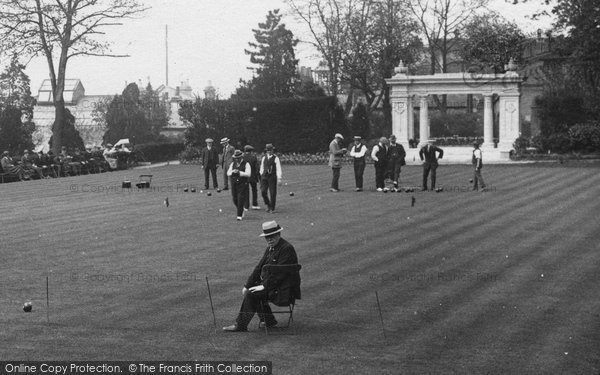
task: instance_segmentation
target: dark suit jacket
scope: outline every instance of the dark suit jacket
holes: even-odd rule
[[[253,183],[259,181],[259,172],[260,164],[258,160],[256,155],[252,154],[245,153],[244,156],[244,160],[250,165],[251,169],[251,176],[248,181]]]
[[[209,151],[207,147],[206,147],[202,149],[201,154],[201,162],[204,169],[215,169],[217,166],[219,162],[219,153],[216,147],[214,145]]]
[[[437,158],[443,158],[443,150],[436,146],[432,145],[427,145],[420,148],[419,155],[422,162],[424,160],[426,165],[430,165],[437,166],[438,164]],[[439,156],[436,156],[436,152],[439,153]],[[427,150],[428,146],[429,146],[429,150]]]
[[[272,251],[268,247],[263,256],[246,282],[245,287],[248,288],[259,285],[264,285],[269,300],[276,304],[285,304],[290,301],[290,297],[300,299],[300,279],[292,280],[280,274],[270,275],[262,272],[262,267],[266,264],[275,264],[279,265],[292,264],[298,264],[297,256],[294,247],[282,237]]]

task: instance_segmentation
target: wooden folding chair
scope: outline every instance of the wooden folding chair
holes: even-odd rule
[[[293,333],[292,334],[296,333],[295,327],[293,323],[293,315],[296,299],[300,299],[300,277],[299,272],[302,266],[298,264],[282,265],[278,265],[268,264],[263,266],[262,270],[268,274],[272,275],[277,274],[285,274],[285,277],[292,279],[289,281],[291,287],[289,300],[283,302],[281,301],[268,301],[266,302],[282,308],[287,307],[287,309],[277,310],[272,311],[273,314],[288,314],[288,321],[286,326],[278,326],[278,328],[291,328]],[[264,329],[267,335],[270,333],[265,321]]]

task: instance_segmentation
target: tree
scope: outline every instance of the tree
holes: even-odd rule
[[[253,29],[256,42],[249,42],[250,49],[244,51],[250,56],[250,60],[255,66],[249,68],[256,74],[249,83],[242,82],[242,87],[246,88],[248,92],[243,89],[239,91],[238,95],[248,95],[252,97],[261,99],[291,97],[298,80],[297,67],[298,61],[295,57],[294,49],[298,42],[294,37],[292,32],[280,23],[281,17],[278,9],[269,12],[264,23],[259,23],[259,29]]]
[[[460,55],[465,65],[469,68],[479,71],[484,71],[491,70],[495,73],[503,73],[505,64],[512,58],[517,61],[521,60],[525,35],[515,23],[509,22],[496,13],[489,13],[484,15],[475,15],[464,27],[461,36],[461,42]]]
[[[136,83],[130,83],[123,91],[122,95],[116,95],[108,105],[104,108],[100,105],[95,111],[94,116],[97,122],[106,124],[106,131],[102,140],[106,143],[113,143],[123,138],[130,138],[134,144],[141,144],[157,140],[161,129],[167,124],[168,120],[166,104],[159,99],[158,95],[152,88],[150,83],[141,94]]]
[[[368,138],[370,134],[370,128],[369,113],[364,103],[360,102],[353,108],[352,115],[349,122],[349,127],[353,135],[361,136],[364,140]]]
[[[68,124],[63,94],[68,62],[72,58],[78,56],[123,56],[110,53],[110,43],[102,41],[98,36],[104,33],[106,27],[120,25],[122,19],[133,17],[147,9],[134,0],[0,0],[0,30],[1,50],[14,52],[20,55],[35,56],[41,55],[47,59],[55,109],[55,119],[52,129],[54,137],[53,150],[57,154],[63,144],[63,130]]]
[[[437,72],[446,73],[448,70],[449,58],[453,49],[456,48],[456,43],[466,23],[474,16],[475,12],[483,7],[487,4],[488,0],[409,0],[408,5],[415,18],[420,25],[421,31],[425,42],[430,63],[430,74],[434,74]],[[446,113],[446,95],[442,95],[441,100],[437,95],[433,95],[433,99],[443,115]]]
[[[328,70],[329,77],[327,81],[329,85],[329,94],[333,96],[337,96],[341,82],[343,51],[347,34],[347,24],[345,20],[356,11],[351,0],[347,2],[343,0],[287,0],[289,5],[298,18],[307,25],[312,36],[313,40],[309,42],[318,50],[325,60]]]
[[[10,62],[5,71],[0,74],[0,151],[9,150],[13,153],[21,152],[24,149],[33,148],[32,134],[35,129],[35,125],[32,120],[35,99],[31,95],[29,77],[24,73],[25,66],[20,63],[17,55],[13,55]]]

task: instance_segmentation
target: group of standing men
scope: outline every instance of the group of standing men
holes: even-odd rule
[[[233,201],[237,209],[237,220],[243,220],[244,212],[250,209],[250,188],[252,192],[252,209],[259,210],[257,192],[259,183],[262,197],[269,213],[275,213],[277,190],[277,185],[281,182],[282,172],[280,160],[274,153],[274,147],[271,143],[265,146],[265,154],[259,162],[253,146],[249,145],[244,146],[244,151],[235,149],[230,143],[229,137],[221,140],[221,149],[219,150],[214,146],[211,138],[205,139],[206,147],[201,150],[201,163],[204,170],[205,184],[205,189],[209,189],[209,178],[212,174],[213,188],[219,190],[216,171],[219,166],[223,169],[223,190],[229,190],[230,181]]]
[[[399,180],[402,166],[406,164],[405,160],[406,154],[403,146],[396,142],[396,137],[392,135],[388,139],[384,137],[380,138],[378,143],[372,148],[370,156],[374,163],[375,171],[375,180],[376,190],[380,192],[389,191],[385,184],[385,179],[387,175],[393,182],[393,191],[399,191]],[[354,142],[351,146],[349,152],[354,164],[355,183],[357,192],[363,191],[363,175],[366,164],[366,156],[369,148],[363,143],[361,136],[354,136]],[[332,193],[340,191],[339,186],[339,182],[340,172],[344,155],[347,153],[347,149],[341,147],[341,143],[344,139],[342,135],[338,133],[329,145],[330,155],[330,159],[329,164],[333,171],[333,176],[331,188]]]

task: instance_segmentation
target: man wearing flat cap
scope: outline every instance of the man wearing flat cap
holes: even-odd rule
[[[268,301],[288,301],[291,297],[300,299],[300,277],[290,278],[280,274],[269,274],[263,271],[263,266],[268,264],[275,265],[289,265],[298,263],[297,255],[293,246],[279,235],[283,228],[274,221],[269,221],[262,224],[263,233],[259,235],[264,237],[267,243],[267,247],[262,258],[256,266],[243,287],[242,294],[244,298],[235,324],[222,329],[227,332],[245,332],[255,313],[258,313],[261,326],[274,327],[277,322],[270,308]]]
[[[329,165],[332,169],[333,173],[332,182],[330,192],[339,192],[339,181],[342,165],[343,157],[347,151],[346,148],[342,148],[341,145],[343,138],[342,134],[336,133],[334,137],[329,146],[329,150],[330,156],[329,161]]]
[[[232,162],[232,158],[235,151],[235,147],[229,145],[230,139],[226,137],[221,139],[222,151],[220,157],[220,163],[222,168],[224,172],[223,176],[224,180],[224,190],[229,190],[229,180],[227,174],[227,170],[229,166]]]
[[[232,160],[233,160],[226,173],[231,180],[233,202],[237,209],[237,220],[240,221],[243,219],[244,209],[244,205],[246,201],[248,190],[248,180],[251,175],[251,170],[250,166],[243,158],[243,152],[236,150],[233,155]]]
[[[249,188],[252,192],[252,209],[255,210],[261,209],[258,205],[258,192],[257,185],[259,181],[259,175],[260,165],[257,157],[254,152],[254,147],[250,145],[246,145],[244,148],[244,160],[250,165],[251,171],[251,175],[248,182]],[[244,206],[245,210],[249,210],[250,196],[250,192],[248,192]]]
[[[277,185],[281,183],[282,176],[282,172],[280,160],[277,155],[274,154],[274,148],[273,144],[266,144],[265,151],[266,155],[262,158],[259,169],[261,194],[267,207],[266,211],[269,213],[274,213],[275,209],[277,193]]]
[[[363,191],[363,176],[366,164],[365,157],[367,150],[367,146],[362,143],[362,138],[359,136],[354,136],[354,143],[350,149],[350,156],[352,157],[354,165],[354,169],[356,189],[357,192]]]
[[[207,138],[205,141],[207,146],[203,148],[201,152],[201,162],[204,173],[205,189],[208,190],[209,188],[209,182],[210,175],[212,175],[213,185],[214,189],[218,189],[217,173],[216,172],[218,166],[219,154],[218,150],[213,145],[213,139]]]

